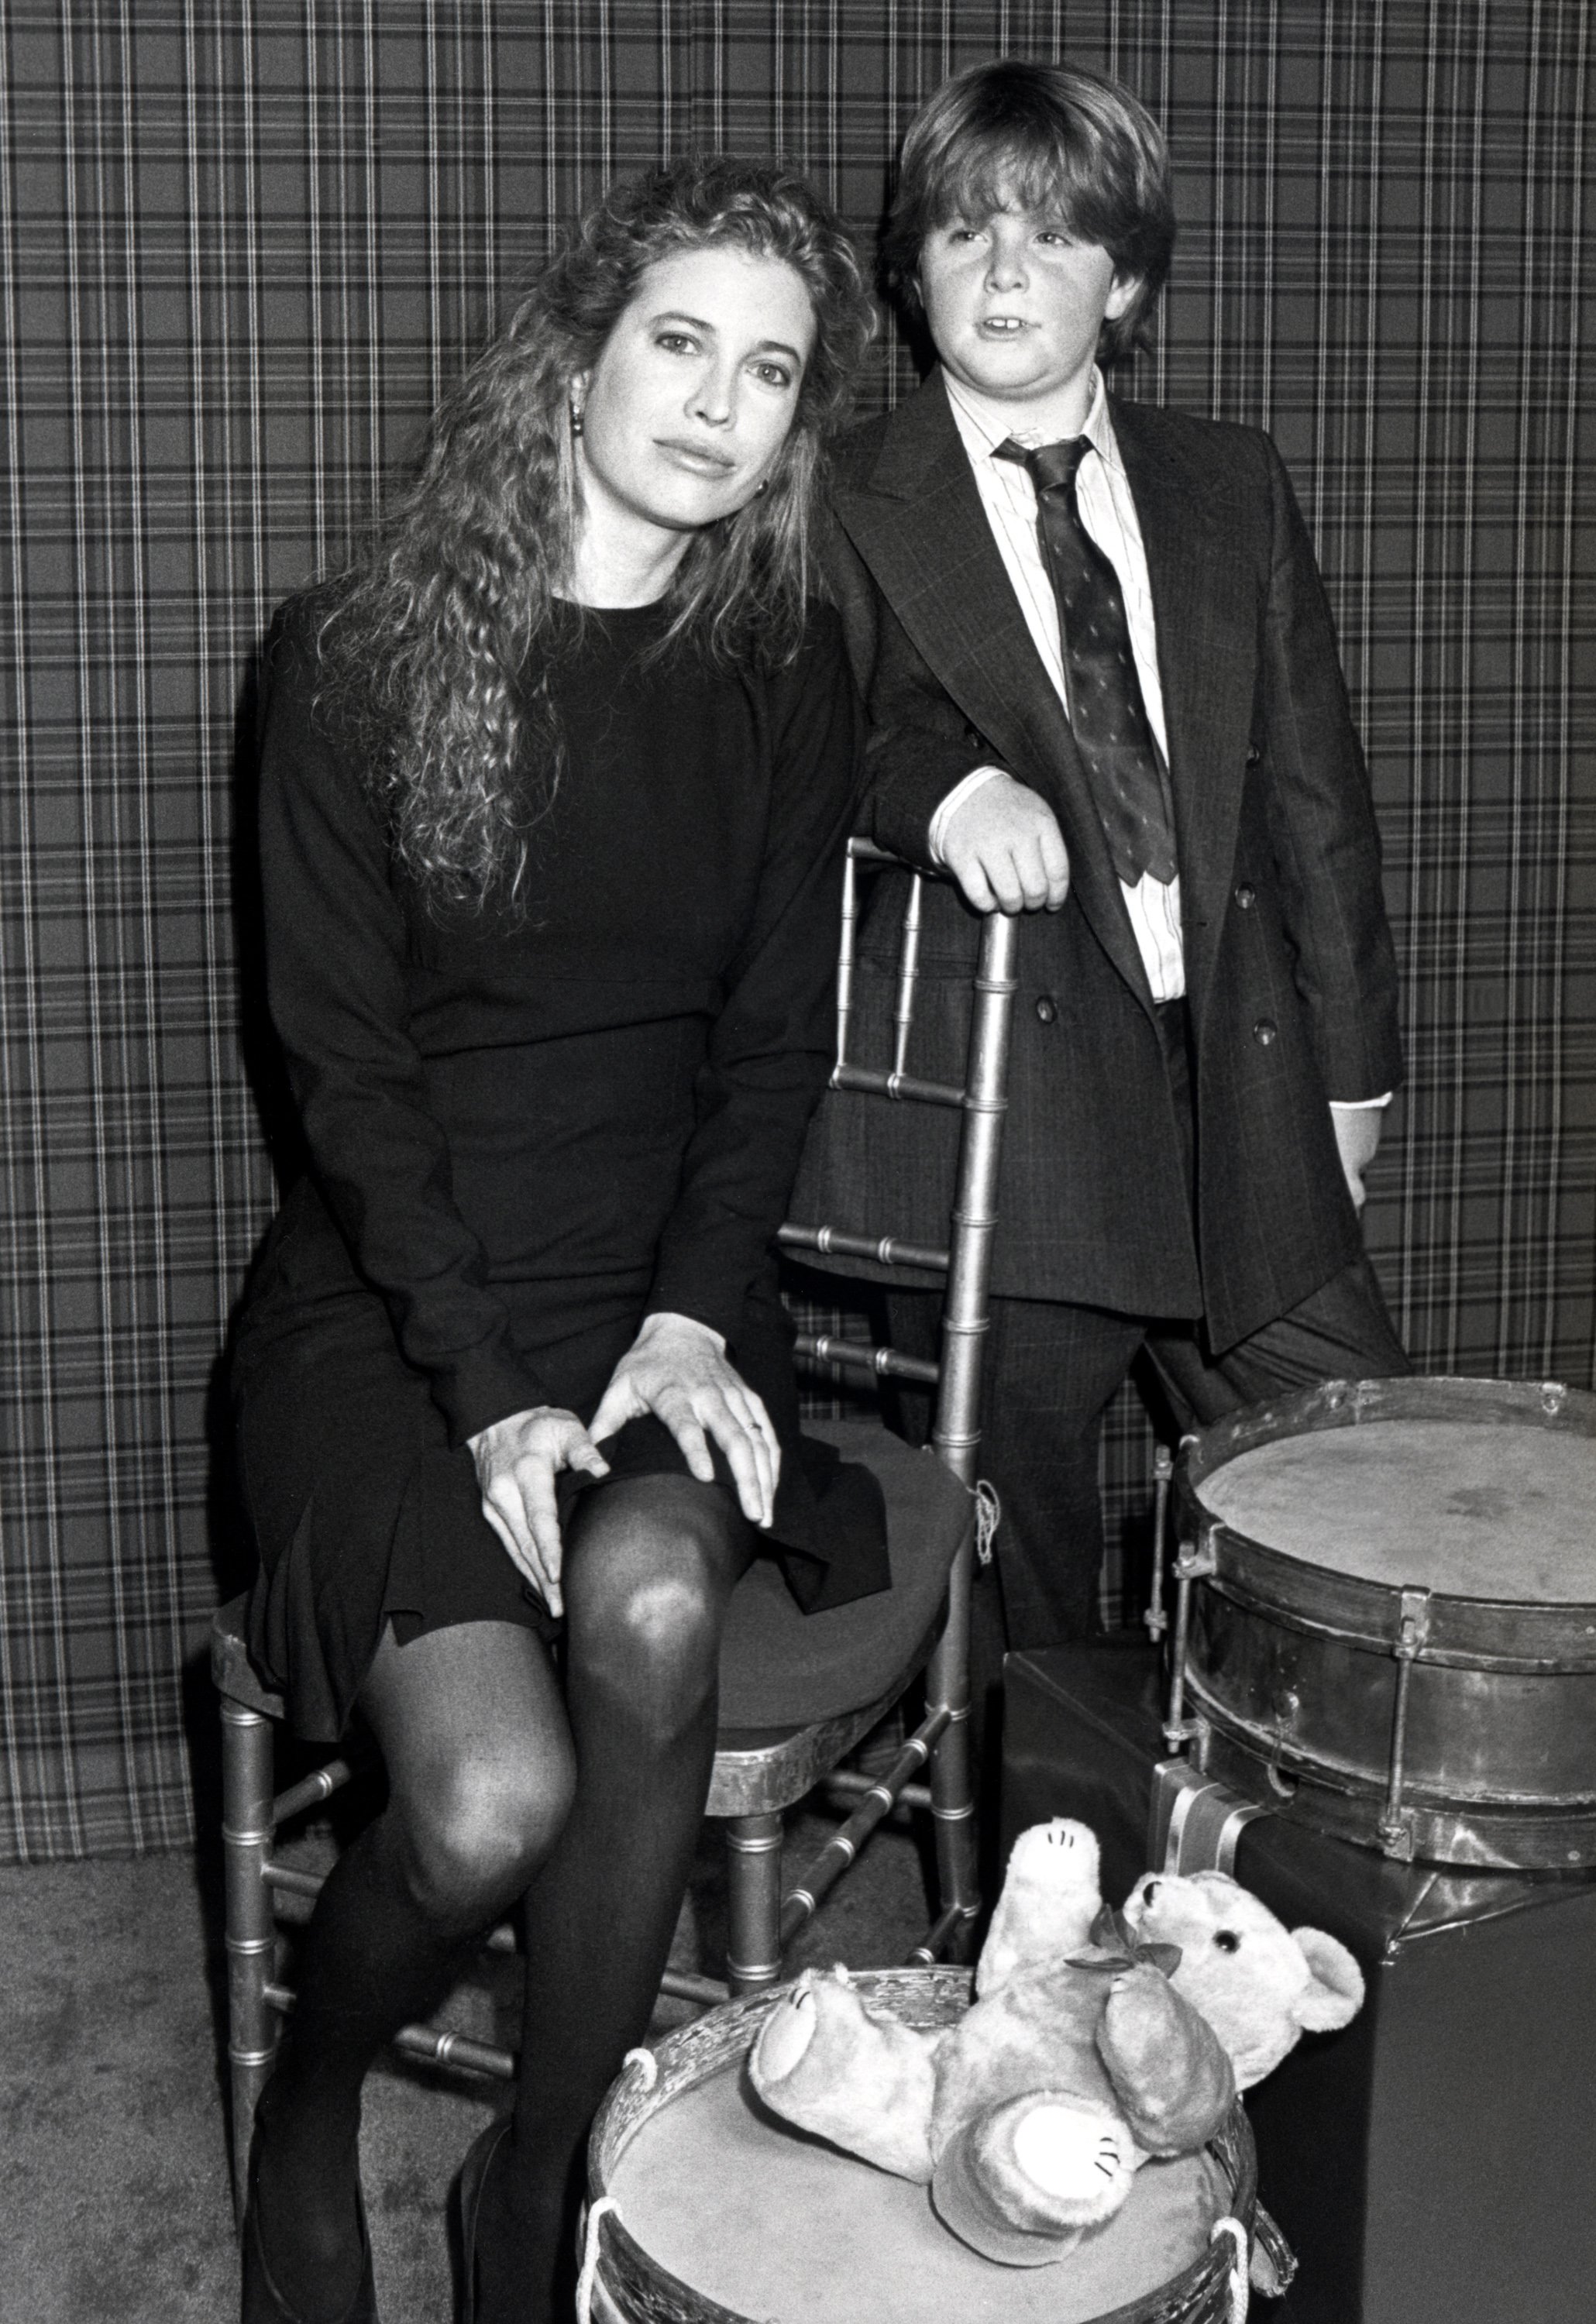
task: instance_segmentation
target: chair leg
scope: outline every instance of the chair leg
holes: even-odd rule
[[[779,1812],[743,1815],[727,1820],[729,1932],[727,1969],[733,1997],[755,1992],[774,1984],[780,1975],[780,1936],[782,1820]]]
[[[228,1966],[229,2063],[235,2213],[242,2218],[255,2105],[272,2069],[277,2041],[276,2016],[265,1997],[273,1969],[275,1936],[271,1893],[263,1875],[272,1837],[273,1747],[272,1722],[236,1702],[224,1699],[221,1706],[223,1761],[226,1947]]]
[[[950,1571],[946,1620],[927,1668],[927,1711],[946,1707],[949,1721],[933,1749],[929,1773],[941,1911],[925,1950],[927,1958],[967,1959],[980,1904],[977,1874],[974,1786],[971,1751],[969,1670],[972,1545],[965,1543]]]

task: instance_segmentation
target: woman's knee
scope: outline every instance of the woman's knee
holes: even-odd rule
[[[691,1556],[668,1556],[661,1544],[658,1563],[611,1568],[600,1587],[587,1589],[570,1610],[569,1659],[574,1676],[602,1689],[632,1711],[673,1726],[694,1718],[715,1684],[726,1593]]]
[[[569,1812],[575,1790],[575,1763],[569,1748],[544,1749],[535,1757],[508,1748],[488,1753],[466,1753],[443,1758],[392,1792],[391,1809],[403,1842],[407,1874],[418,1904],[441,1924],[474,1925],[509,1904],[526,1889],[555,1844]]]

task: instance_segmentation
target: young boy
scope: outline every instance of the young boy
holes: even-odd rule
[[[1002,60],[962,72],[933,97],[909,131],[886,252],[897,293],[927,327],[938,364],[911,400],[852,438],[838,465],[833,576],[872,716],[866,827],[878,843],[954,875],[927,890],[914,1072],[958,1078],[979,911],[1023,913],[982,1462],[1004,1507],[996,1551],[1008,1645],[1039,1647],[1093,1629],[1102,1541],[1096,1467],[1101,1414],[1145,1344],[1186,1421],[1326,1378],[1407,1369],[1362,1248],[1357,1214],[1387,1096],[1400,1078],[1395,960],[1381,898],[1378,837],[1324,593],[1282,462],[1264,434],[1109,397],[1097,364],[1127,347],[1166,274],[1175,230],[1162,136],[1127,89],[1088,69]],[[817,1118],[800,1194],[802,1215],[843,1224],[864,1215],[926,1242],[944,1240],[947,1176],[927,1166],[925,1116],[833,1093]],[[880,893],[862,938],[861,1021],[890,1020],[896,899]],[[929,1337],[931,1302],[921,1293],[895,1300],[894,1333],[920,1341]]]

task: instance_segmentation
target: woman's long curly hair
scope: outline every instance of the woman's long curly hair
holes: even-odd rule
[[[859,261],[842,223],[800,177],[780,164],[697,156],[613,185],[586,210],[508,322],[438,408],[422,466],[373,553],[345,576],[320,635],[320,698],[331,701],[363,754],[399,861],[432,901],[520,898],[531,830],[554,798],[562,743],[547,685],[551,604],[569,579],[580,501],[567,408],[573,382],[591,371],[650,265],[679,251],[728,247],[789,264],[807,287],[816,325],[790,431],[759,497],[691,539],[667,592],[673,616],[660,650],[690,636],[717,659],[775,666],[796,653],[815,576],[810,516],[825,444],[846,416],[853,374],[875,325]]]

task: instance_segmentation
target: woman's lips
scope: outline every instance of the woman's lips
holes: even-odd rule
[[[731,456],[693,443],[673,439],[656,439],[656,447],[669,459],[697,475],[718,479],[732,473],[737,464]]]

